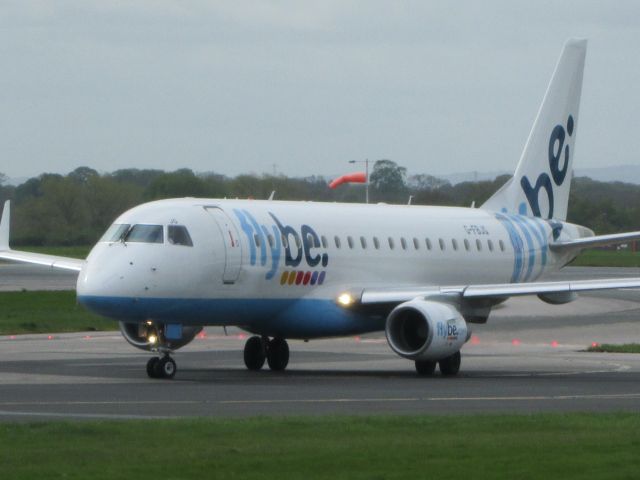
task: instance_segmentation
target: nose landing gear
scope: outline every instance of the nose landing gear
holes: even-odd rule
[[[150,378],[155,378],[172,379],[175,375],[177,368],[175,361],[167,353],[162,357],[153,357],[149,359],[146,368],[147,373]]]
[[[271,370],[276,371],[282,371],[286,369],[289,359],[289,349],[287,341],[284,338],[276,337],[270,340],[266,337],[254,336],[248,339],[245,345],[244,352],[244,361],[247,369],[256,371],[262,368],[266,360]]]

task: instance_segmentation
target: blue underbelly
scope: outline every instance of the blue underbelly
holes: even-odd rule
[[[307,338],[337,336],[384,330],[385,317],[379,316],[370,316],[343,309],[330,300],[314,299],[196,299],[109,297],[100,296],[79,296],[78,301],[95,313],[121,321],[142,322],[149,320],[162,323],[176,323],[187,325],[238,326],[259,334],[292,338]]]

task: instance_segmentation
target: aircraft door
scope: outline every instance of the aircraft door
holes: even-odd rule
[[[223,283],[228,284],[233,284],[238,279],[240,272],[242,257],[242,251],[239,233],[231,220],[223,210],[217,207],[205,207],[205,210],[214,218],[217,228],[221,235],[225,251],[225,266],[223,276]]]

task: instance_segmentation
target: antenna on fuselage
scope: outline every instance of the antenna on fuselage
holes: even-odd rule
[[[410,195],[408,200],[408,204],[406,205],[411,205],[412,203],[413,195]]]
[[[276,192],[277,191],[273,190],[270,195],[268,199],[270,201],[272,201],[274,198]]]

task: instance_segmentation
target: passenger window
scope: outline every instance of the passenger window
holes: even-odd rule
[[[441,238],[440,237],[439,242],[440,250],[443,251],[446,249],[446,245],[444,240]]]
[[[419,248],[419,242],[417,238],[413,238],[413,242],[415,250],[418,250]]]
[[[504,242],[501,240],[499,240],[499,244],[500,250],[504,252],[505,250]]]
[[[193,244],[190,236],[185,226],[179,225],[168,225],[168,242],[174,245],[187,246],[191,247]]]
[[[348,236],[347,239],[348,245],[350,249],[352,249],[354,248],[354,244],[353,239],[351,236]]]
[[[162,225],[146,225],[140,224],[138,225],[134,225],[128,232],[125,237],[124,241],[127,242],[156,243],[163,243],[163,229]]]
[[[254,240],[256,247],[260,247],[261,245],[260,238],[258,234],[254,234]]]
[[[268,243],[271,248],[275,247],[274,246],[274,237],[270,234],[268,234],[267,237]]]
[[[116,242],[122,240],[122,237],[126,234],[130,227],[130,224],[112,224],[107,230],[103,236],[100,241],[105,242]]]
[[[490,252],[493,252],[494,247],[491,239],[488,239],[487,242],[488,248]]]
[[[452,239],[452,244],[453,250],[457,251],[458,249],[458,243],[456,239]]]
[[[379,249],[380,248],[380,244],[378,239],[377,237],[373,237],[373,242],[375,249]]]
[[[283,248],[288,248],[288,245],[287,236],[283,234],[281,234],[281,239]]]
[[[328,248],[328,244],[327,239],[323,234],[321,237],[322,248],[326,249]]]
[[[299,250],[301,247],[301,241],[299,236],[295,235],[295,240],[296,246]]]
[[[470,249],[470,244],[469,240],[465,238],[464,241],[465,250],[469,251]]]
[[[401,237],[401,245],[403,250],[406,250],[407,246],[407,243],[404,237]]]
[[[482,251],[482,244],[480,240],[481,239],[476,239],[476,247],[478,251]]]
[[[361,236],[360,239],[361,245],[363,250],[367,248],[367,245],[365,237]]]
[[[341,243],[340,238],[336,235],[334,238],[336,248],[340,249],[339,248],[341,247]]]
[[[392,251],[394,248],[394,241],[392,237],[388,237],[388,241],[389,247]]]
[[[432,248],[432,244],[429,238],[426,238],[425,241],[427,250],[431,250]]]

